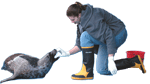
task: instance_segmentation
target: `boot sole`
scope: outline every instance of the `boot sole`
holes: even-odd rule
[[[93,77],[89,77],[83,78],[71,77],[72,79],[77,80],[84,80],[93,79]]]
[[[140,62],[141,63],[140,68],[144,74],[145,72],[146,74],[146,70],[143,64],[141,57],[138,55],[138,58]]]

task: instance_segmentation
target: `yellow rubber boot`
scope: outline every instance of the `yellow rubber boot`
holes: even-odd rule
[[[83,64],[82,68],[80,72],[76,74],[73,74],[71,78],[75,80],[80,80],[93,79],[93,72],[94,58],[94,47],[93,46],[91,47],[82,47],[83,60]]]

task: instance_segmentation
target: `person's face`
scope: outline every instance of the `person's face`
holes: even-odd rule
[[[68,16],[68,17],[71,21],[71,22],[75,24],[79,24],[80,23],[80,19],[81,15],[80,13],[78,17],[76,16]]]

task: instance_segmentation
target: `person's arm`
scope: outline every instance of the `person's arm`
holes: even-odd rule
[[[110,57],[114,56],[114,54],[108,54],[108,57]]]
[[[74,46],[71,50],[69,50],[70,55],[77,53],[81,50],[80,49],[78,46]]]
[[[62,50],[64,49],[58,48],[57,51],[61,53],[60,57],[67,57],[80,51],[80,48],[78,46],[74,46],[71,50],[67,51]]]

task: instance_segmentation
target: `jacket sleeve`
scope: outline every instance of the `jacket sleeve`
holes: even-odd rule
[[[81,51],[80,40],[80,34],[81,36],[78,25],[77,27],[77,35],[76,42],[75,46],[78,46],[80,49]]]
[[[112,31],[107,24],[105,25],[107,25],[106,30],[104,37],[107,47],[107,50],[108,54],[115,54],[117,51],[115,39],[115,36]]]

